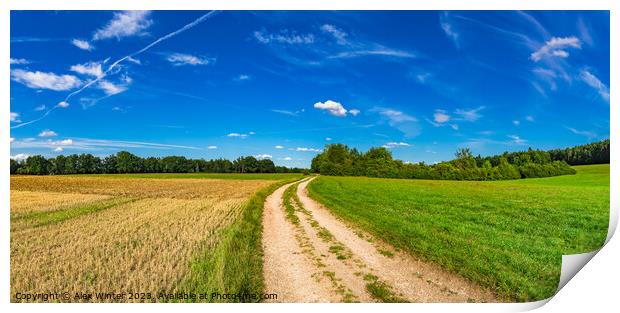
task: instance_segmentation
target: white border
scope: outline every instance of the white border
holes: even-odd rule
[[[575,1],[527,0],[472,0],[468,1],[456,0],[415,1],[391,0],[317,0],[305,2],[297,1],[257,0],[156,0],[110,0],[97,2],[74,0],[0,0],[0,24],[1,42],[0,59],[8,60],[10,52],[10,10],[95,10],[140,9],[167,10],[329,10],[436,10],[441,9],[462,10],[510,10],[517,9],[540,10],[611,10],[610,92],[616,89],[613,83],[619,81],[617,58],[620,52],[618,48],[618,31],[620,26],[617,1],[599,0]],[[620,244],[616,238],[605,246],[599,256],[595,257],[566,287],[544,307],[542,311],[597,307],[604,308],[617,306],[615,299],[618,288]],[[0,249],[0,304],[10,310],[33,311],[39,309],[67,312],[87,310],[108,313],[112,306],[104,304],[73,305],[69,304],[9,304],[9,214],[9,207],[4,205],[0,227],[1,234]],[[113,309],[126,311],[145,308],[155,312],[164,312],[174,309],[195,312],[207,310],[254,310],[276,312],[294,311],[304,312],[348,310],[338,304],[316,304],[312,305],[292,304],[271,305],[267,304],[247,304],[237,305],[215,304],[150,305],[144,304],[116,304]],[[389,310],[404,311],[420,310],[445,311],[455,310],[476,312],[485,311],[520,311],[532,309],[547,303],[547,299],[536,303],[516,304],[401,304],[389,305]],[[0,139],[0,148],[6,165],[10,155],[9,122],[6,118],[9,114],[9,62],[0,62],[2,97],[0,113],[0,128],[3,134]],[[10,185],[8,166],[0,166],[0,196],[4,204],[8,204]],[[610,103],[610,124],[610,137],[620,133],[618,121],[618,98],[612,96]],[[617,223],[619,193],[611,193],[611,212],[609,240]],[[619,167],[612,161],[610,190],[618,190]],[[355,309],[367,311],[386,308],[386,304],[358,304]],[[611,148],[611,160],[618,160],[620,150]]]

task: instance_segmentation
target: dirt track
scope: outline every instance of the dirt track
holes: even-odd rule
[[[265,292],[278,294],[277,302],[382,302],[386,301],[409,302],[497,302],[492,293],[454,274],[448,272],[435,265],[420,261],[408,254],[399,251],[364,232],[359,229],[355,229],[338,219],[325,208],[307,196],[306,186],[312,179],[300,183],[297,189],[297,195],[300,201],[295,207],[295,215],[300,219],[298,224],[293,223],[286,215],[282,199],[284,192],[291,184],[286,185],[280,188],[267,198],[263,215],[264,232],[263,232]]]

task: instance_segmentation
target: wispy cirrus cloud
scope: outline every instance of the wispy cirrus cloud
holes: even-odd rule
[[[95,32],[93,36],[93,40],[100,40],[114,38],[120,40],[121,38],[140,35],[146,35],[145,30],[151,26],[153,22],[150,18],[150,11],[124,11],[115,13],[112,19],[106,25]]]
[[[303,44],[309,44],[314,43],[315,39],[314,34],[300,34],[294,30],[283,29],[275,33],[271,33],[263,29],[259,31],[254,31],[253,34],[254,38],[260,43],[265,44],[275,43],[282,44],[294,45]]]
[[[373,107],[370,111],[378,114],[382,117],[383,121],[386,121],[390,126],[395,128],[402,132],[406,137],[413,137],[419,135],[420,129],[417,118],[401,111],[394,109],[382,107]]]
[[[30,61],[27,60],[22,58],[10,58],[10,64],[13,65],[13,64],[17,65],[21,65],[30,64]]]
[[[31,149],[35,148],[55,150],[57,147],[61,147],[65,150],[115,150],[131,148],[144,149],[158,149],[162,150],[179,149],[183,149],[200,150],[200,148],[192,146],[170,144],[138,141],[114,140],[101,139],[83,138],[69,138],[60,140],[40,139],[29,138],[21,140],[16,139],[12,144],[12,149],[20,149],[27,148]]]
[[[72,65],[70,68],[71,71],[81,74],[86,75],[93,76],[98,78],[103,76],[102,64],[98,62],[87,62],[87,63]]]
[[[595,132],[591,131],[583,130],[579,130],[572,127],[567,127],[565,128],[571,132],[572,133],[581,136],[587,137],[588,139],[592,139],[597,137],[597,135]]]
[[[582,69],[580,72],[580,76],[581,80],[591,87],[596,90],[601,97],[606,101],[609,102],[610,98],[609,89],[599,78],[592,73],[586,69]]]
[[[403,147],[407,147],[412,146],[408,143],[404,142],[388,142],[386,143],[385,144],[381,146],[388,149]]]

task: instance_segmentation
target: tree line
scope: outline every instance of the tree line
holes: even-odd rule
[[[289,168],[282,166],[276,166],[271,159],[258,159],[252,156],[240,157],[232,161],[223,158],[210,160],[198,159],[189,159],[182,156],[151,157],[143,158],[126,151],[122,151],[115,154],[102,158],[88,154],[59,155],[53,158],[46,158],[40,155],[31,156],[21,161],[10,159],[10,174],[42,175],[89,174],[140,173],[196,173],[200,172],[211,173],[283,173],[304,172],[302,168]]]
[[[488,157],[474,156],[468,148],[458,149],[453,160],[432,165],[428,165],[423,162],[417,163],[408,163],[398,160],[394,160],[390,151],[382,147],[374,147],[363,153],[354,148],[341,144],[329,144],[324,151],[313,158],[311,165],[311,171],[325,175],[344,176],[365,176],[372,177],[418,179],[453,180],[499,180],[544,177],[572,174],[577,173],[569,164],[584,164],[609,163],[609,140],[572,148],[547,151],[529,149],[525,151],[508,153]]]

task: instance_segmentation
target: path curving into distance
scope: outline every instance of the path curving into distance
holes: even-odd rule
[[[498,302],[491,292],[457,275],[444,270],[437,265],[421,261],[382,242],[362,230],[353,227],[335,217],[330,211],[309,197],[306,187],[313,178],[282,186],[266,199],[263,215],[263,236],[265,293],[277,293],[278,298],[270,301],[277,302],[464,302]],[[287,188],[296,188],[292,192],[286,193]]]

